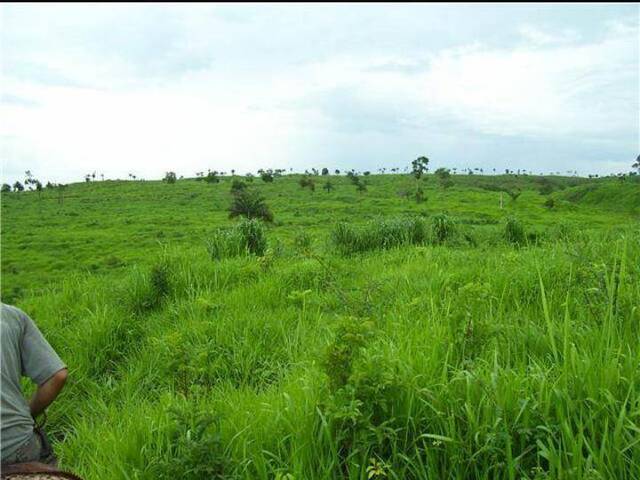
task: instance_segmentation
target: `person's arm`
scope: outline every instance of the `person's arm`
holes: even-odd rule
[[[22,373],[33,381],[38,387],[30,402],[30,408],[31,414],[34,418],[45,410],[55,399],[62,389],[67,378],[67,367],[44,337],[33,321],[25,313],[21,311],[24,327],[21,348]]]
[[[43,383],[38,386],[36,391],[32,397],[30,403],[30,409],[32,417],[35,418],[45,410],[56,398],[64,386],[68,375],[68,370],[65,368],[58,371]]]

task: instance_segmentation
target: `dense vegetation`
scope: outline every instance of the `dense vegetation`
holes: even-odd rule
[[[2,301],[18,305],[33,317],[72,370],[68,387],[49,413],[48,425],[65,466],[91,479],[219,478],[306,479],[368,478],[425,479],[640,479],[640,185],[635,178],[621,180],[556,177],[427,174],[343,176],[283,176],[264,170],[253,181],[208,174],[214,181],[97,181],[67,186],[62,200],[59,189],[2,193]],[[271,214],[264,223],[251,210]],[[253,202],[236,202],[247,190]]]

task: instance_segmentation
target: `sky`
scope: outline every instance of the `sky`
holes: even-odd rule
[[[432,168],[483,168],[485,172],[525,169],[537,173],[576,171],[580,174],[628,172],[640,151],[640,5],[634,4],[55,4],[3,4],[0,8],[0,150],[2,182],[22,180],[27,169],[42,181],[81,182],[85,174],[95,172],[109,178],[161,178],[167,170],[187,177],[206,170],[249,172],[260,168],[370,170],[407,166],[416,156],[429,156]]]

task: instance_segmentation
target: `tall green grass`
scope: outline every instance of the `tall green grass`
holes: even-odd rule
[[[390,219],[380,218],[369,222],[362,226],[354,226],[347,223],[338,223],[332,232],[331,237],[332,244],[343,254],[350,254],[364,252],[372,250],[393,248],[405,245],[417,245],[425,243],[428,238],[428,226],[426,221],[418,216],[411,218],[394,218]]]
[[[251,254],[261,256],[265,253],[267,246],[267,241],[264,227],[259,220],[253,219],[243,219],[233,227],[224,229],[218,229],[207,242],[207,248],[211,257],[217,259]]]
[[[363,217],[344,227],[339,244],[331,221],[353,213],[354,205],[333,198],[325,193],[293,207],[269,231],[269,239],[295,239],[302,229],[314,238],[330,238],[329,243],[304,241],[295,248],[247,255],[247,240],[222,245],[215,261],[201,244],[177,242],[161,248],[144,247],[148,258],[103,274],[73,274],[69,264],[64,279],[45,288],[24,293],[18,305],[30,314],[71,369],[68,384],[48,413],[48,427],[63,466],[90,479],[226,478],[231,479],[589,479],[640,479],[640,231],[634,220],[608,225],[596,213],[588,226],[563,203],[552,213],[526,200],[540,195],[526,190],[513,208],[502,212],[489,192],[460,191],[462,186],[429,195],[429,205],[440,197],[456,230],[441,243],[436,241],[434,217],[397,218],[404,208],[418,209],[415,203],[396,198],[392,190],[375,198],[378,178],[372,177]],[[516,210],[527,226],[541,231],[541,240],[516,247],[505,240],[505,218]],[[365,221],[365,214],[384,201],[395,219]],[[450,240],[467,234],[476,237],[476,246]],[[11,242],[30,242],[25,231],[17,238],[15,231],[6,237]],[[55,242],[68,240],[50,224]],[[141,184],[139,195],[156,190]],[[284,210],[291,200],[284,197],[278,207]],[[369,251],[358,257],[341,255]],[[291,192],[302,190],[292,181]]]

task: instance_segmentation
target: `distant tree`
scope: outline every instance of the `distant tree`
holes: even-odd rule
[[[327,193],[330,193],[334,188],[332,183],[328,180],[327,181],[323,186],[323,189],[326,190]]]
[[[104,175],[102,172],[100,175],[102,181],[104,181]]]
[[[45,187],[46,189],[50,189],[55,187],[55,184],[54,184],[49,181],[48,181]]]
[[[637,170],[637,174],[640,174],[640,155],[637,156],[635,163],[631,166]]]
[[[0,191],[2,193],[6,193],[11,192],[11,186],[8,184],[4,183],[1,188]]]
[[[442,167],[437,169],[434,173],[438,178],[440,182],[441,186],[443,186],[443,188],[447,188],[452,185],[450,184],[452,183],[450,179],[450,170]]]
[[[335,175],[340,175],[340,173],[341,173],[339,169],[337,169],[334,171]]]
[[[43,187],[42,183],[38,180],[35,180],[35,188],[38,194],[39,199],[41,199],[41,195],[42,193]]]
[[[425,156],[421,156],[412,161],[411,165],[412,169],[412,174],[416,179],[420,179],[424,173],[428,172],[428,167],[429,159]]]
[[[232,218],[240,216],[244,216],[248,218],[258,218],[268,222],[273,222],[273,215],[265,201],[265,199],[256,191],[248,189],[244,189],[236,192],[233,196],[232,202],[229,208],[229,217]]]
[[[235,169],[231,169],[231,175],[234,176],[235,174]]]
[[[324,176],[329,175],[329,171],[328,168],[324,167],[325,168],[322,168],[321,174]]]
[[[28,171],[25,171],[25,177],[24,185],[25,187],[28,186],[32,185],[34,182],[34,177],[30,170],[26,170]]]
[[[208,183],[219,183],[220,179],[218,177],[218,172],[209,170],[205,178],[203,179]]]
[[[172,171],[170,171],[165,173],[165,177],[163,178],[163,182],[165,182],[169,184],[175,184],[177,180],[176,173]]]
[[[363,174],[364,176],[368,176],[370,175],[370,171],[364,171]]]
[[[90,174],[86,174],[84,178],[87,183],[91,181],[91,176]]]
[[[272,169],[265,170],[261,169],[257,171],[263,181],[266,183],[272,183],[274,180],[274,173]]]
[[[14,191],[16,192],[20,192],[24,190],[24,188],[23,184],[18,181],[16,181],[13,186]]]

